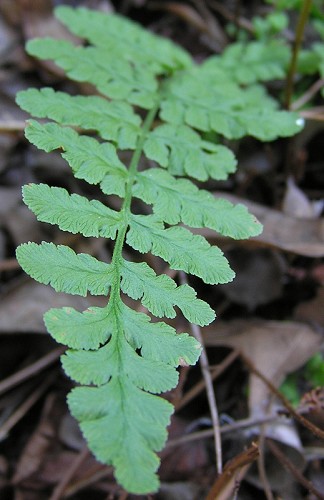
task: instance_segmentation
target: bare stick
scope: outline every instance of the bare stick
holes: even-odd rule
[[[299,482],[305,488],[314,495],[321,500],[324,500],[324,495],[316,489],[313,485],[294,465],[284,454],[276,444],[268,438],[266,440],[269,447],[271,451],[276,457],[281,464],[294,476],[295,480]]]
[[[65,349],[61,347],[54,350],[39,359],[35,362],[28,366],[18,371],[0,382],[0,396],[2,394],[35,375],[57,361],[57,360],[63,353]]]
[[[310,101],[319,90],[321,90],[324,85],[324,78],[321,78],[316,81],[301,97],[292,103],[290,109],[294,111],[295,110],[297,110]]]
[[[70,482],[74,475],[81,465],[90,454],[87,446],[83,446],[85,447],[81,450],[63,476],[61,480],[56,487],[53,492],[49,500],[58,500],[62,498],[65,490]]]
[[[191,324],[190,327],[193,335],[202,347],[202,352],[199,360],[206,387],[206,391],[213,425],[217,470],[218,474],[222,474],[222,451],[220,427],[216,400],[213,386],[213,382],[211,377],[208,359],[204,345],[200,329],[197,325]],[[180,271],[179,276],[182,284],[188,284],[186,275]]]
[[[221,375],[233,362],[239,355],[239,351],[233,350],[221,363],[213,368],[209,366],[210,370],[210,376],[213,381]],[[187,404],[202,391],[204,390],[205,386],[205,379],[196,384],[188,391],[184,395],[179,402],[174,405],[176,411],[183,407]]]
[[[255,427],[263,424],[277,421],[279,422],[284,418],[275,414],[276,415],[271,415],[257,419],[255,418],[248,418],[237,421],[230,424],[226,424],[221,426],[220,431],[221,434],[238,431],[239,430],[250,427]],[[177,446],[189,442],[212,437],[214,434],[214,430],[211,428],[201,431],[193,432],[182,436],[178,438],[171,439],[167,442],[166,446],[167,448]]]
[[[34,404],[35,404],[52,382],[54,377],[54,373],[52,372],[45,379],[42,384],[37,387],[27,398],[10,416],[4,423],[0,428],[0,441],[6,437],[10,431],[24,416]]]

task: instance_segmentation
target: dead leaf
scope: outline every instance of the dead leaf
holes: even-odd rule
[[[287,181],[286,191],[284,196],[282,209],[285,214],[288,215],[299,218],[318,218],[321,214],[324,204],[324,200],[312,201],[308,198],[305,194],[296,184],[293,178],[289,177]]]
[[[219,286],[219,289],[224,293],[227,298],[236,303],[245,305],[250,310],[254,310],[258,305],[265,304],[275,299],[281,295],[282,289],[285,266],[285,262],[277,253],[270,249],[254,249],[235,248],[225,253],[232,268],[236,274],[236,279],[227,284]]]
[[[30,437],[21,455],[13,478],[13,483],[18,484],[38,471],[52,446],[55,439],[55,424],[54,419],[56,419],[58,411],[57,398],[53,393],[48,395],[45,403],[39,423],[35,430]]]
[[[320,257],[324,256],[324,218],[312,219],[299,218],[286,215],[280,211],[272,209],[239,197],[222,192],[216,192],[215,196],[225,198],[235,204],[243,203],[249,210],[263,225],[263,232],[258,236],[251,238],[248,242],[256,242],[263,245],[269,245],[276,248],[297,254],[312,257]],[[203,235],[209,239],[215,239],[215,231],[206,228],[195,232]],[[217,239],[226,239],[218,237]]]
[[[208,452],[205,440],[200,440],[196,442],[183,443],[174,448],[165,448],[160,455],[162,460],[159,473],[162,480],[166,480],[168,477],[177,478],[192,477],[196,470],[206,467],[209,461]],[[169,437],[172,439],[183,435],[187,432],[188,422],[182,419],[178,416],[174,415],[171,420],[171,423],[169,429]]]
[[[250,466],[259,456],[259,449],[257,443],[252,443],[250,447],[235,457],[229,462],[226,464],[222,473],[216,480],[208,494],[206,500],[227,500],[233,497],[237,492],[237,488]]]
[[[86,309],[89,305],[89,300],[86,298],[58,293],[48,286],[37,283],[28,279],[27,281],[14,288],[3,297],[0,306],[0,333],[15,333],[20,332],[31,333],[45,333],[46,331],[43,321],[43,314],[52,307],[70,306],[80,310]]]
[[[284,322],[259,320],[252,321],[236,320],[228,323],[217,322],[216,326],[204,328],[204,341],[206,346],[227,346],[241,351],[263,375],[278,388],[287,375],[302,366],[320,348],[322,341],[321,335],[305,324],[289,321]],[[251,415],[263,415],[270,395],[270,390],[253,372],[250,376],[248,401]]]
[[[21,199],[21,190],[16,187],[11,188],[5,187],[0,187],[0,221],[2,225],[5,222],[7,214],[13,210],[20,203]]]
[[[305,302],[300,303],[295,309],[294,314],[294,318],[297,320],[305,321],[324,327],[324,285],[317,290],[316,298]]]

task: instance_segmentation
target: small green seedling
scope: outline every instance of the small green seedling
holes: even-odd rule
[[[117,480],[128,492],[140,494],[156,491],[160,485],[156,473],[159,463],[156,452],[163,448],[173,407],[167,400],[156,395],[175,387],[178,380],[177,366],[195,364],[201,351],[199,343],[187,333],[177,334],[174,328],[130,307],[125,301],[125,295],[141,302],[153,317],[175,318],[177,307],[188,321],[203,326],[213,322],[215,314],[208,304],[198,298],[190,285],[179,285],[167,275],[159,275],[145,262],[132,262],[125,257],[123,250],[125,243],[142,254],[150,252],[166,261],[170,267],[199,277],[207,284],[227,283],[233,279],[234,274],[221,250],[187,228],[210,228],[223,235],[238,239],[260,234],[261,226],[246,208],[215,197],[184,177],[205,181],[209,178],[224,179],[235,170],[236,162],[232,153],[225,146],[206,140],[206,136],[238,138],[248,134],[264,140],[291,135],[300,130],[297,115],[277,110],[275,103],[259,85],[241,89],[213,58],[198,67],[186,52],[169,41],[158,37],[122,17],[63,6],[56,10],[57,17],[76,35],[87,40],[87,46],[76,46],[68,41],[47,38],[28,42],[28,53],[42,59],[51,59],[64,70],[69,78],[94,85],[94,95],[74,96],[48,88],[21,91],[16,99],[20,107],[43,121],[29,120],[25,135],[32,144],[48,152],[59,149],[77,178],[99,186],[105,195],[116,195],[123,200],[121,210],[117,211],[98,201],[43,184],[29,184],[23,187],[23,200],[41,221],[56,225],[62,230],[90,237],[102,237],[115,240],[111,262],[102,262],[87,254],[77,254],[69,247],[48,242],[23,244],[17,248],[17,259],[26,272],[41,283],[49,284],[57,291],[84,296],[88,294],[108,296],[106,307],[90,307],[82,313],[70,307],[49,310],[44,317],[46,326],[52,337],[69,348],[62,357],[64,371],[81,386],[74,388],[68,397],[69,408],[78,421],[91,450],[100,461],[114,466]],[[146,208],[143,214],[132,212],[133,199],[141,199]],[[124,165],[117,153],[121,150],[133,151],[129,165]]]

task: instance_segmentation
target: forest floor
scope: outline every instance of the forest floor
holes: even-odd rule
[[[324,400],[322,388],[324,372],[322,352],[324,325],[324,221],[322,217],[324,201],[324,120],[307,120],[303,132],[293,138],[264,143],[251,138],[227,142],[238,158],[238,170],[228,181],[208,184],[207,189],[248,207],[264,225],[263,234],[248,241],[231,241],[206,231],[205,236],[224,251],[237,275],[233,283],[216,287],[203,285],[199,280],[193,281],[200,296],[217,311],[218,320],[201,331],[209,363],[207,379],[213,383],[220,428],[214,429],[201,365],[180,368],[180,385],[166,397],[176,406],[166,447],[161,454],[161,488],[158,494],[142,498],[189,500],[237,498],[243,500],[258,499],[310,500],[324,497]],[[250,18],[270,7],[264,2],[161,2],[146,0],[119,1],[93,0],[62,2],[47,0],[1,0],[0,7],[0,419],[0,500],[119,499],[133,498],[116,485],[111,469],[98,463],[87,450],[84,440],[66,405],[66,395],[72,386],[60,367],[59,358],[63,351],[46,333],[42,316],[50,307],[69,305],[81,310],[93,304],[102,304],[98,298],[68,297],[34,281],[23,273],[15,258],[15,249],[21,242],[46,240],[71,245],[74,250],[105,258],[107,254],[104,241],[64,233],[46,224],[40,224],[21,200],[21,186],[30,182],[45,182],[88,196],[96,194],[73,177],[60,155],[43,153],[27,143],[23,133],[26,116],[15,104],[15,93],[31,86],[55,86],[68,91],[72,84],[52,64],[32,60],[24,51],[25,41],[36,36],[63,34],[62,28],[53,17],[52,8],[61,2],[109,11],[115,10],[182,45],[200,62],[212,53],[221,51],[229,41],[225,26],[236,15],[235,6],[241,5],[240,16],[249,28]],[[221,435],[223,464],[229,463],[226,475],[216,482],[215,433]],[[180,319],[176,327],[180,331],[189,327]]]

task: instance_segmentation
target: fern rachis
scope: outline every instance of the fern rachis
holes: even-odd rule
[[[29,53],[44,59],[53,59],[74,80],[91,82],[101,94],[92,96],[73,96],[50,89],[32,89],[18,93],[17,100],[20,106],[37,118],[47,118],[47,123],[30,120],[25,135],[35,146],[48,152],[59,149],[77,178],[99,186],[105,195],[115,194],[124,200],[119,212],[100,202],[67,192],[62,188],[31,184],[23,188],[24,201],[41,221],[56,225],[64,231],[115,240],[111,263],[104,263],[89,255],[76,253],[68,247],[51,243],[26,243],[17,248],[17,257],[23,269],[35,279],[60,291],[84,296],[88,293],[108,296],[106,307],[91,307],[82,313],[69,307],[48,310],[43,319],[49,332],[57,341],[70,347],[62,357],[63,368],[81,387],[74,388],[68,398],[70,410],[78,420],[91,449],[99,460],[114,466],[117,480],[131,493],[146,493],[158,490],[157,470],[159,462],[155,452],[161,450],[166,440],[166,430],[172,411],[172,404],[155,395],[171,389],[177,384],[178,374],[176,368],[180,363],[194,364],[200,355],[200,345],[186,333],[179,334],[163,321],[152,321],[149,315],[132,310],[123,300],[124,294],[143,303],[152,316],[174,318],[176,306],[190,322],[205,326],[216,317],[208,304],[197,298],[194,289],[188,285],[179,285],[167,275],[159,275],[145,262],[130,262],[122,256],[125,242],[140,253],[150,252],[164,259],[172,268],[192,274],[211,284],[224,283],[233,279],[234,274],[220,249],[211,245],[202,236],[192,233],[189,228],[209,227],[232,238],[245,238],[258,234],[262,227],[245,208],[214,197],[183,177],[188,176],[204,181],[211,177],[224,180],[235,169],[235,158],[227,148],[204,139],[200,132],[212,131],[238,138],[248,132],[269,140],[275,136],[276,123],[272,128],[266,123],[253,126],[250,115],[257,116],[249,91],[229,82],[225,72],[217,85],[213,64],[197,67],[186,52],[168,41],[154,36],[126,19],[86,10],[61,7],[55,12],[74,34],[88,40],[91,46],[74,46],[69,42],[49,39],[32,41],[28,45]],[[281,123],[278,133],[289,136],[297,131],[296,116],[278,111],[270,99],[266,103],[274,120]],[[132,214],[132,201],[137,198],[153,208],[151,214]],[[133,150],[129,166],[124,165],[117,154],[119,149]],[[139,170],[139,162],[144,155],[155,162],[155,168]],[[202,89],[207,77],[216,87]],[[217,93],[223,95],[222,110],[216,98]],[[145,110],[143,120],[138,108]]]

